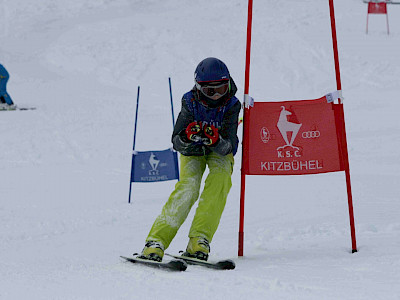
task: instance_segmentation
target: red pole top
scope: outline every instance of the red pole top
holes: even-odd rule
[[[332,40],[333,46],[334,58],[335,62],[336,80],[337,86],[337,90],[340,91],[342,90],[341,83],[340,73],[339,62],[338,49],[337,42],[336,27],[335,20],[334,7],[333,0],[329,0],[330,13],[331,23]]]
[[[251,40],[252,22],[252,18],[253,0],[249,0],[248,3],[248,12],[247,33],[247,38],[246,51],[245,74],[245,78],[244,95],[248,95],[249,91],[250,61]]]

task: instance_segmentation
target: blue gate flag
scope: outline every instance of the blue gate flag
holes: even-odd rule
[[[177,152],[170,148],[166,150],[158,151],[151,151],[141,152],[135,151],[136,137],[140,90],[140,86],[138,86],[137,95],[137,99],[134,134],[133,145],[133,151],[131,169],[131,174],[129,192],[129,198],[128,203],[131,203],[132,182],[157,182],[177,179],[179,182],[179,172]],[[175,125],[172,92],[171,79],[169,77],[169,85],[173,128]]]
[[[155,182],[172,180],[179,179],[179,175],[178,162],[177,152],[171,149],[159,151],[148,151],[142,152],[134,151],[132,159],[131,178],[131,182]]]

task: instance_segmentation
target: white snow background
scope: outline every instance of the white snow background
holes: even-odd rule
[[[141,87],[136,151],[159,150],[171,147],[172,122],[170,113],[168,77],[172,78],[175,117],[179,113],[181,96],[193,86],[193,72],[199,61],[212,55],[225,61],[239,89],[237,97],[243,99],[247,10],[247,0],[215,1],[141,0],[0,0],[0,61],[12,75],[7,88],[15,103],[21,107],[37,107],[34,111],[0,112],[0,299],[358,299],[400,299],[400,151],[399,95],[400,79],[400,5],[389,5],[390,36],[386,34],[386,21],[383,15],[370,15],[369,35],[365,34],[367,6],[360,0],[335,0],[335,8],[352,181],[358,253],[352,254],[344,172],[307,176],[247,176],[245,219],[245,245],[243,258],[237,257],[241,152],[237,153],[232,188],[220,225],[212,243],[210,261],[231,257],[237,264],[235,271],[216,271],[190,265],[186,272],[167,272],[124,262],[118,257],[141,251],[149,229],[177,182],[133,184],[133,203],[128,205],[128,194],[137,86]],[[318,98],[336,89],[328,0],[254,0],[250,94],[258,101],[274,101]],[[167,251],[174,253],[185,249],[194,208]]]

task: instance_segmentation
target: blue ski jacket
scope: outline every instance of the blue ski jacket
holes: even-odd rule
[[[12,99],[11,98],[7,92],[6,86],[9,79],[9,74],[3,65],[0,64],[0,97],[4,99],[7,104],[12,105],[13,103]]]
[[[212,151],[222,155],[226,155],[230,153],[236,154],[238,147],[238,141],[237,133],[239,114],[241,107],[240,101],[235,96],[237,88],[233,80],[230,79],[231,88],[228,94],[221,98],[217,103],[208,101],[206,97],[202,97],[195,87],[183,96],[182,101],[182,107],[175,125],[172,137],[173,148],[178,151],[183,155],[190,156],[201,156],[209,154]],[[195,121],[213,125],[218,129],[220,139],[216,144],[211,146],[207,146],[200,142],[196,143],[187,139],[185,131],[188,125]]]

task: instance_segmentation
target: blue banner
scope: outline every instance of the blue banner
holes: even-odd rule
[[[172,180],[179,179],[179,174],[177,153],[171,149],[160,151],[153,151],[139,152],[135,151],[132,158],[131,178],[131,182],[155,182]]]

